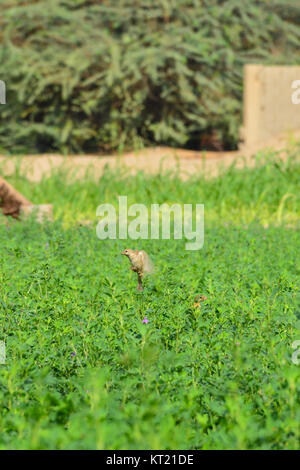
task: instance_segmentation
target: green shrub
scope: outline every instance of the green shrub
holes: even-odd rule
[[[0,25],[0,78],[7,83],[7,106],[1,106],[0,149],[7,151],[29,152],[57,150],[64,152],[106,151],[140,146],[144,144],[162,144],[200,148],[202,144],[235,149],[238,139],[238,129],[241,121],[242,73],[243,64],[251,62],[297,64],[300,41],[300,10],[296,2],[257,0],[242,2],[238,0],[135,0],[88,0],[64,0],[30,1],[2,0]]]

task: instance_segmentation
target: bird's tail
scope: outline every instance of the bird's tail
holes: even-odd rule
[[[146,252],[144,255],[144,267],[143,271],[147,274],[153,274],[155,270],[155,268],[153,263],[149,256],[148,256]]]

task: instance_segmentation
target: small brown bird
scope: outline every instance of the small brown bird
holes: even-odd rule
[[[154,267],[152,262],[150,258],[147,253],[143,250],[137,250],[125,249],[121,254],[128,257],[131,264],[130,269],[138,274],[138,279],[137,290],[143,291],[143,286],[142,281],[145,274],[150,274],[154,272]]]

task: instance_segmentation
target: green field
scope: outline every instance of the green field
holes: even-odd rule
[[[237,170],[233,167],[217,178],[206,180],[198,174],[185,183],[174,174],[128,176],[125,172],[106,172],[98,182],[89,176],[79,181],[62,170],[39,183],[30,183],[18,172],[8,180],[33,201],[54,204],[55,223],[40,226],[32,220],[21,222],[0,218],[0,339],[6,342],[6,363],[0,366],[0,449],[299,449],[300,423],[299,389],[300,367],[292,362],[293,341],[300,340],[300,165],[293,159],[283,163],[270,156],[267,162],[258,161],[254,169]],[[118,195],[128,195],[128,203],[205,203],[205,242],[202,250],[192,252],[184,250],[185,240],[99,240],[96,236],[96,207],[105,201],[116,205]],[[128,260],[119,254],[125,248],[143,248],[150,254],[156,266],[156,273],[145,280],[145,292],[137,292],[135,274],[130,271]],[[197,294],[207,297],[200,308],[194,307],[194,299]],[[82,220],[92,220],[92,227],[78,224]],[[141,323],[145,315],[150,323]]]

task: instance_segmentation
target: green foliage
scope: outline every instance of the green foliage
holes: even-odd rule
[[[7,151],[30,152],[59,151],[63,152],[104,151],[140,146],[144,144],[166,144],[174,146],[201,147],[202,138],[209,144],[211,136],[221,145],[231,149],[237,145],[241,113],[243,63],[251,62],[293,64],[299,63],[298,54],[300,42],[299,17],[299,1],[253,0],[245,2],[238,0],[157,0],[117,0],[65,0],[29,1],[3,0],[1,4],[0,32],[0,77],[8,84],[7,106],[0,106],[0,149]]]
[[[196,178],[184,183],[172,175],[130,177],[120,174],[105,173],[97,183],[88,178],[81,181],[69,181],[57,173],[41,183],[27,185],[27,195],[34,200],[42,194],[55,204],[57,220],[52,224],[41,226],[31,221],[0,224],[0,326],[0,340],[5,340],[7,347],[7,363],[0,366],[0,448],[5,449],[264,449],[299,449],[299,388],[300,368],[291,361],[293,340],[300,339],[299,260],[296,256],[300,242],[299,186],[300,165],[294,162],[270,163],[239,172],[232,167],[221,177],[213,181]],[[118,194],[127,194],[130,201],[148,204],[155,202],[205,203],[205,246],[198,252],[184,251],[184,240],[99,241],[93,229],[65,223],[83,215],[83,202],[88,218],[102,202],[115,202]],[[119,252],[127,246],[147,249],[156,264],[156,273],[145,281],[145,292],[136,292],[136,278]],[[11,179],[20,191],[25,188],[25,180],[18,174]],[[207,296],[199,308],[193,308],[194,297],[198,294]],[[263,229],[261,221],[275,222]],[[148,316],[149,324],[141,323],[144,316]],[[289,228],[286,222],[295,224]]]
[[[51,178],[45,177],[40,183],[28,182],[32,169],[28,164],[23,165],[20,157],[18,167],[24,167],[24,173],[18,169],[15,175],[5,177],[8,181],[30,200],[37,204],[44,203],[54,203],[55,218],[61,220],[65,227],[70,227],[74,222],[87,221],[97,222],[96,207],[100,204],[108,202],[118,205],[118,195],[128,195],[128,204],[142,203],[147,205],[180,202],[205,204],[205,220],[211,224],[230,223],[237,225],[246,225],[252,223],[297,226],[300,218],[300,194],[299,189],[300,167],[297,163],[299,146],[297,146],[287,161],[279,160],[276,153],[257,153],[255,167],[250,170],[246,168],[237,171],[235,166],[241,163],[240,158],[230,167],[221,171],[220,177],[206,178],[201,171],[197,172],[186,181],[182,181],[176,168],[169,172],[163,171],[163,161],[158,175],[145,174],[140,171],[135,178],[131,177],[128,168],[123,167],[121,163],[115,170],[106,169],[100,179],[95,179],[93,175],[93,166],[87,169],[85,177],[78,178],[75,168],[71,171],[62,166],[52,170]]]

